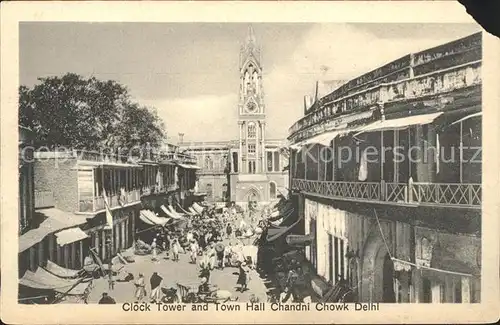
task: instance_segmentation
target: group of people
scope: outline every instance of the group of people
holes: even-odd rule
[[[169,259],[175,262],[180,262],[180,254],[188,254],[190,263],[199,266],[199,276],[200,280],[199,293],[206,293],[209,289],[211,273],[217,269],[222,270],[226,267],[239,267],[238,277],[236,282],[241,292],[248,290],[248,285],[251,279],[250,274],[256,262],[256,256],[249,257],[249,253],[245,249],[242,239],[250,238],[257,234],[256,225],[252,226],[252,222],[247,223],[244,217],[233,209],[226,209],[220,213],[216,213],[215,209],[205,209],[202,214],[189,217],[189,222],[182,227],[166,227],[160,228],[149,245],[137,238],[136,243],[136,252],[139,243],[140,249],[151,255],[151,260],[156,264],[162,259]],[[147,297],[145,274],[139,273],[136,280],[130,272],[127,277],[128,281],[134,280],[134,298],[137,303]],[[151,293],[149,298],[151,302],[159,302],[162,298],[162,292],[161,287],[164,279],[155,271],[150,278]],[[106,293],[99,303],[113,303],[114,299]]]
[[[162,296],[161,286],[163,282],[163,278],[155,271],[150,278],[150,285],[151,289],[150,300],[152,303],[160,301]],[[139,302],[143,300],[147,295],[145,278],[143,274],[139,272],[138,278],[135,280],[134,285],[135,286],[134,295],[135,302]],[[107,292],[103,292],[101,298],[97,304],[116,304],[116,302]],[[134,279],[134,274],[128,273],[126,277],[127,282]]]

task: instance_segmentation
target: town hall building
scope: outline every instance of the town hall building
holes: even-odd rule
[[[197,186],[197,191],[206,193],[207,202],[234,202],[243,206],[252,201],[262,204],[272,201],[288,186],[288,174],[286,170],[288,163],[288,158],[282,149],[286,146],[286,139],[267,139],[266,134],[266,108],[264,99],[261,49],[257,44],[252,27],[249,27],[248,35],[245,44],[241,47],[239,69],[240,77],[238,109],[238,122],[239,135],[238,139],[228,141],[179,143],[180,150],[196,157],[201,168],[198,172],[199,178]]]

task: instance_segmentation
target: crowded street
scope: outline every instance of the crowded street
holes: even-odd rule
[[[147,228],[142,232],[154,236],[151,246],[144,242],[148,236],[139,234],[135,246],[123,251],[112,260],[111,275],[101,276],[92,280],[86,300],[87,303],[102,303],[103,293],[116,303],[135,302],[224,302],[228,301],[249,302],[264,302],[268,300],[266,286],[256,269],[257,247],[252,245],[256,238],[261,232],[252,213],[248,213],[246,218],[241,214],[234,213],[234,217],[230,217],[227,209],[218,215],[214,210],[208,213],[199,204],[194,204],[193,215],[183,218],[178,214],[178,220],[189,220],[187,222]],[[161,221],[162,217],[157,217],[143,212],[142,219],[148,222]],[[97,270],[95,263],[86,264],[86,270]],[[166,209],[171,217],[176,217],[175,212]],[[153,278],[161,280],[158,286]],[[201,212],[201,216],[195,214],[197,210]],[[222,227],[222,233],[217,232]],[[205,287],[208,292],[202,292]],[[209,299],[218,295],[220,297]],[[155,291],[155,286],[160,289]],[[70,302],[70,299],[62,301]]]
[[[125,275],[129,272],[136,275],[143,273],[147,280],[155,270],[164,280],[164,288],[176,288],[177,283],[188,285],[193,284],[197,287],[201,283],[198,275],[199,269],[196,265],[190,263],[189,254],[180,254],[179,262],[175,262],[168,258],[161,256],[158,262],[152,263],[150,257],[146,256],[137,257],[135,263],[128,264],[123,270]],[[214,270],[211,275],[211,282],[219,288],[231,292],[233,298],[238,298],[238,301],[249,302],[252,295],[260,301],[266,301],[266,290],[267,290],[257,272],[253,271],[250,274],[251,279],[248,285],[248,290],[244,292],[237,291],[238,268],[227,267],[222,270]],[[101,298],[103,292],[107,292],[117,303],[121,303],[134,301],[135,286],[133,281],[121,281],[118,279],[114,286],[113,290],[109,290],[109,281],[104,278],[100,278],[94,281],[94,286],[89,296],[88,303],[97,303]],[[151,290],[150,284],[146,280],[146,292],[150,294]],[[149,298],[144,300],[149,302]]]

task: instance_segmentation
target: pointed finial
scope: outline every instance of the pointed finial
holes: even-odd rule
[[[248,44],[255,44],[256,41],[253,28],[251,24],[248,28],[247,43]]]

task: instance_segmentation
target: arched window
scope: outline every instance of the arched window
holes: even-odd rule
[[[248,125],[248,138],[255,138],[256,136],[256,127],[255,123],[251,122]]]
[[[270,199],[272,199],[276,198],[276,183],[274,182],[270,182]]]

